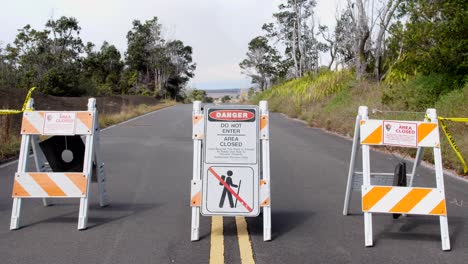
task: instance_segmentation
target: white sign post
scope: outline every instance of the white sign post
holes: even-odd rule
[[[199,213],[205,216],[243,216],[254,217],[259,215],[261,206],[264,208],[264,240],[271,240],[271,217],[270,210],[269,153],[262,152],[269,151],[268,114],[266,102],[261,102],[261,109],[256,106],[222,106],[208,105],[202,110],[199,102],[195,102],[193,116],[194,162],[194,173],[191,187],[192,225],[192,241],[199,239]],[[263,171],[263,176],[259,172]]]

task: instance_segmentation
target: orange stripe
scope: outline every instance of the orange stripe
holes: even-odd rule
[[[193,196],[191,200],[191,206],[200,206],[201,202],[201,192],[199,192]]]
[[[38,185],[50,196],[66,196],[66,195],[54,181],[49,177],[47,173],[29,173],[29,174]]]
[[[262,203],[262,204],[260,205],[265,206],[269,205],[270,201],[269,197],[268,199],[267,197]]]
[[[268,117],[265,115],[264,114],[261,118],[260,125],[260,130],[264,129],[267,126],[268,122]]]
[[[414,188],[393,207],[389,212],[398,213],[407,213],[419,203],[425,196],[431,192],[431,189]]]
[[[266,185],[267,184],[266,180],[261,179],[260,182],[261,187],[262,185]]]
[[[21,134],[40,134],[40,133],[32,124],[28,119],[27,115],[24,114],[22,119]]]
[[[360,120],[360,124],[361,126],[365,124],[367,122],[364,120]]]
[[[91,130],[93,123],[93,116],[91,112],[77,112],[77,118],[90,130]]]
[[[434,215],[446,215],[446,206],[445,199],[444,199],[433,209],[432,210],[429,214]]]
[[[437,124],[431,123],[421,123],[418,127],[418,143],[420,142],[430,133],[437,127]]]
[[[382,186],[374,186],[370,191],[366,193],[366,194],[362,199],[362,209],[363,211],[367,211],[369,210],[379,201],[392,189],[392,187]]]
[[[12,197],[27,197],[31,196],[21,185],[20,183],[15,180],[14,183]]]
[[[193,116],[193,125],[197,124],[198,123],[202,120],[202,116],[200,115],[197,115]]]
[[[87,194],[86,193],[87,180],[84,174],[80,173],[64,173],[64,175],[70,179],[75,185],[78,189],[79,188],[83,195]]]
[[[380,125],[377,129],[372,132],[366,139],[362,141],[362,144],[378,144],[382,142],[382,125]]]

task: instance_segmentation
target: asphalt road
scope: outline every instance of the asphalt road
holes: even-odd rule
[[[43,207],[40,199],[24,200],[21,218],[22,229],[9,231],[11,208],[11,188],[17,163],[0,167],[0,263],[65,263],[210,263],[211,217],[201,217],[201,241],[190,243],[190,183],[192,168],[191,105],[180,105],[167,108],[103,131],[101,137],[101,146],[105,163],[111,205],[105,208],[98,207],[97,186],[91,188],[89,228],[83,231],[77,231],[78,200],[57,200],[53,206]],[[374,248],[364,247],[363,215],[360,211],[359,193],[353,193],[350,216],[342,216],[342,208],[352,141],[310,127],[277,114],[271,114],[272,242],[263,242],[261,216],[247,219],[253,258],[259,263],[468,263],[468,183],[451,177],[445,177],[449,227],[452,250],[448,252],[441,251],[438,217],[404,217],[394,221],[390,215],[374,215]],[[240,250],[235,219],[224,217],[224,263],[241,263]],[[392,172],[397,160],[389,155],[371,152],[371,170]],[[434,186],[434,174],[432,170],[422,168],[416,180],[417,186]]]

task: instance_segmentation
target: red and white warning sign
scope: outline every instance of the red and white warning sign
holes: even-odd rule
[[[405,122],[387,121],[383,121],[383,144],[387,145],[391,145],[413,147],[417,147],[417,123]]]
[[[214,106],[205,108],[205,129],[203,169],[203,176],[202,215],[258,216],[259,212],[259,135],[258,108],[250,106]]]
[[[45,112],[44,122],[43,133],[47,135],[71,135],[75,133],[76,116],[76,112]]]

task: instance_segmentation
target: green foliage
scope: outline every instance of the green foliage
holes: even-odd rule
[[[197,89],[195,89],[191,91],[188,96],[188,102],[199,101],[206,103],[211,103],[214,101],[212,97],[207,97],[207,95],[206,91]]]
[[[133,22],[133,29],[127,34],[128,42],[128,50],[126,54],[126,61],[122,60],[121,55],[115,46],[105,41],[99,50],[95,50],[95,45],[91,43],[84,44],[80,37],[81,28],[77,20],[72,17],[62,17],[56,20],[52,19],[46,22],[44,30],[37,30],[28,25],[19,30],[14,42],[0,48],[0,87],[29,87],[36,86],[45,94],[61,96],[80,96],[84,95],[99,96],[118,94],[144,94],[150,96],[168,96],[179,100],[182,88],[194,75],[195,65],[192,61],[192,47],[184,45],[181,40],[166,41],[160,37],[161,26],[156,17],[143,24],[137,20]]]
[[[231,99],[232,98],[228,95],[226,95],[221,98],[222,103],[226,103],[230,101]]]
[[[324,71],[318,74],[320,75],[310,74],[299,79],[294,79],[272,88],[262,93],[257,94],[254,98],[254,101],[269,100],[270,108],[276,111],[284,112],[294,117],[299,116],[308,105],[319,101],[348,87],[353,80],[353,76],[352,72],[348,71],[333,72],[329,71]]]
[[[129,90],[132,91],[136,88],[142,88],[137,84],[143,84],[148,89],[150,93],[160,96],[169,96],[172,98],[176,98],[189,80],[193,77],[196,64],[192,62],[192,48],[189,46],[185,46],[183,42],[179,40],[167,41],[161,37],[161,30],[162,26],[158,21],[157,17],[142,23],[138,20],[133,21],[133,28],[127,33],[128,49],[126,55],[126,63],[130,70],[138,73],[136,85]]]
[[[406,82],[401,82],[393,85],[384,91],[382,98],[382,103],[386,105],[392,105],[396,106],[400,109],[407,109],[413,111],[423,111],[428,108],[433,108],[441,96],[452,90],[460,88],[453,84],[450,76],[445,74],[438,74],[434,73],[427,76],[420,74],[412,78]]]
[[[450,76],[447,80],[456,86],[463,85],[464,79],[468,72],[468,5],[466,0],[434,1],[426,1],[406,0],[400,5],[399,16],[405,16],[407,19],[405,24],[397,23],[390,29],[392,36],[388,41],[389,53],[387,60],[387,65],[391,64],[390,60],[397,60],[395,66],[397,75],[408,74],[413,74],[417,72],[427,75],[434,73]],[[396,76],[389,76],[393,78]]]
[[[354,130],[354,124],[358,108],[361,104],[367,106],[371,109],[409,111],[425,111],[426,107],[436,108],[439,115],[446,117],[468,117],[468,83],[461,87],[452,87],[447,79],[448,75],[434,74],[427,76],[421,74],[416,77],[409,77],[408,82],[401,82],[391,85],[383,83],[364,81],[355,81],[352,72],[342,71],[340,72],[324,72],[317,76],[311,75],[284,83],[262,93],[258,93],[254,98],[255,104],[260,100],[268,100],[271,110],[285,113],[292,117],[298,117],[306,121],[311,125],[328,129],[351,137]],[[464,157],[468,157],[468,126],[464,123],[447,122],[447,125]],[[462,168],[456,156],[441,132],[444,165],[461,172]],[[371,113],[371,118],[380,119],[411,120],[424,120],[424,113]],[[406,149],[398,149],[407,155],[414,154]],[[425,160],[432,161],[431,155],[424,155]],[[316,93],[325,87],[325,92]]]

